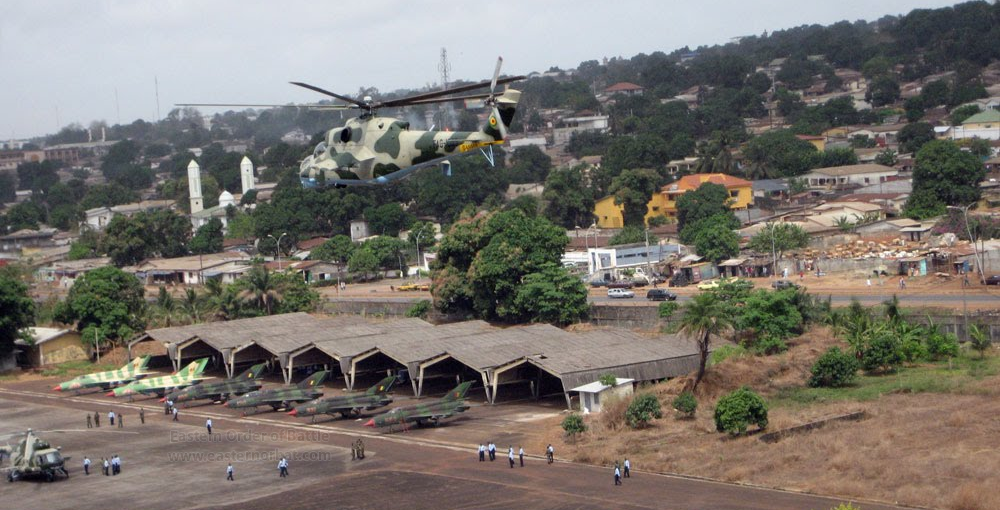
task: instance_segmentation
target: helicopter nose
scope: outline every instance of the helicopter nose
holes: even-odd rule
[[[364,424],[364,426],[369,427],[375,427],[375,424],[374,419],[370,419],[369,421]]]
[[[290,410],[287,414],[291,416],[297,416],[297,409]]]

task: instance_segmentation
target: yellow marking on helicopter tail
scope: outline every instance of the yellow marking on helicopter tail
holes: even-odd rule
[[[474,149],[491,145],[502,144],[504,140],[499,140],[495,141],[486,141],[470,142],[466,142],[462,144],[458,147],[459,152],[466,152]]]

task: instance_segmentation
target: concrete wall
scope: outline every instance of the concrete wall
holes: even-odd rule
[[[968,339],[967,332],[965,326],[966,320],[960,310],[953,314],[941,314],[937,313],[929,315],[912,314],[907,317],[911,320],[921,324],[926,324],[930,321],[939,326],[942,331],[955,334],[961,342]],[[970,312],[967,321],[969,325],[976,325],[988,332],[992,342],[996,343],[1000,342],[1000,311],[990,311],[986,312]]]

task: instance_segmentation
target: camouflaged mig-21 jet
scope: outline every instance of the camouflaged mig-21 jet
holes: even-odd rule
[[[370,410],[389,405],[393,400],[387,394],[396,382],[396,376],[390,376],[383,379],[371,387],[365,392],[338,396],[318,398],[295,406],[288,414],[292,416],[305,417],[312,417],[315,421],[315,416],[321,414],[333,415],[338,413],[346,418],[353,414],[358,415],[365,410]]]
[[[461,384],[437,401],[394,408],[389,411],[373,417],[364,425],[371,427],[391,427],[399,423],[405,430],[407,423],[416,423],[419,427],[426,423],[438,424],[439,420],[450,417],[457,413],[461,413],[469,409],[463,398],[474,381],[469,381]]]
[[[108,390],[115,386],[123,385],[141,378],[152,373],[145,370],[151,356],[142,356],[134,359],[128,364],[117,370],[97,372],[79,376],[54,387],[52,391],[78,391],[84,389],[97,388]]]
[[[262,384],[260,377],[266,367],[266,363],[260,363],[251,367],[235,377],[217,382],[202,382],[170,393],[160,400],[162,402],[171,401],[177,404],[197,400],[211,399],[213,401],[221,399],[225,400],[254,391],[259,390]]]
[[[187,387],[203,379],[201,375],[210,359],[202,358],[190,363],[187,367],[171,375],[143,379],[131,382],[127,385],[114,389],[106,394],[109,396],[118,397],[127,396],[131,397],[140,394],[154,394],[161,397],[165,396],[167,390]]]
[[[281,408],[286,408],[293,403],[305,402],[322,396],[322,384],[329,375],[331,371],[319,371],[292,387],[258,390],[228,401],[223,406],[233,408],[255,408],[259,406],[271,406],[274,412]]]
[[[376,186],[399,180],[423,168],[440,165],[450,174],[448,159],[472,153],[477,149],[493,164],[492,146],[504,144],[521,92],[510,88],[497,95],[497,86],[525,79],[521,76],[499,78],[503,58],[499,58],[492,80],[409,96],[404,98],[376,101],[368,95],[359,100],[301,82],[291,83],[348,103],[340,105],[311,104],[298,106],[316,109],[358,109],[361,115],[348,121],[345,126],[329,130],[310,156],[301,161],[299,176],[302,186],[309,188],[332,186]],[[377,116],[378,109],[457,101],[481,101],[489,110],[488,120],[480,130],[470,132],[433,130],[411,130],[409,122],[394,118]],[[220,106],[279,107],[296,105],[205,104],[186,103],[177,106]],[[489,93],[458,96],[453,95],[489,87]]]

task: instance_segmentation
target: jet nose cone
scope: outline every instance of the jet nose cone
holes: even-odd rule
[[[161,403],[167,402],[166,401],[166,397],[159,399],[160,404]]]
[[[113,391],[111,391],[107,393],[106,396],[110,397],[114,397],[115,396],[115,392]]]
[[[375,426],[374,419],[370,419],[369,421],[364,424],[364,426],[369,427],[374,427]]]
[[[227,402],[223,403],[223,407],[228,407],[226,408],[230,407],[230,403],[228,400]]]
[[[297,409],[290,410],[287,414],[291,416],[297,416]]]
[[[62,390],[61,386],[55,386],[54,388],[53,386],[53,391],[60,391]]]

